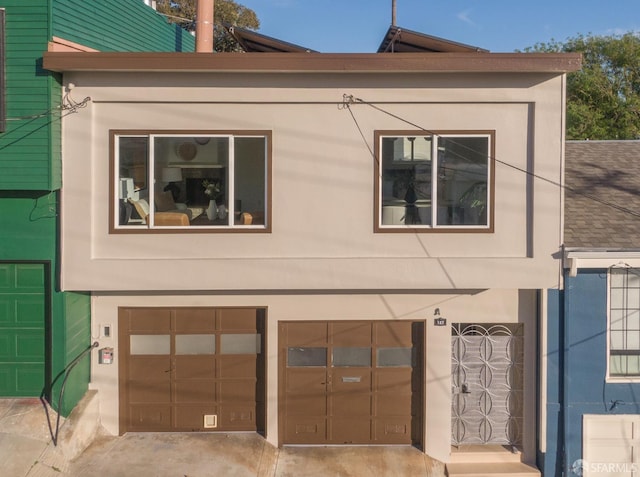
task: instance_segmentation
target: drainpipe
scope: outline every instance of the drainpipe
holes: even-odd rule
[[[214,39],[213,18],[214,20],[214,0],[197,0],[196,21],[196,52],[201,53],[212,53],[214,47],[213,43]]]

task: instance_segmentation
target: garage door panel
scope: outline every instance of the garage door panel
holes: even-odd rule
[[[213,402],[217,400],[218,396],[216,392],[216,381],[212,379],[210,380],[174,380],[174,402],[180,403],[189,402],[193,403],[204,402]]]
[[[0,295],[0,328],[11,326],[15,325],[15,300],[13,296],[9,295]]]
[[[221,425],[231,430],[256,430],[256,419],[255,406],[251,401],[245,404],[241,403],[237,403],[233,405],[222,404],[220,413]]]
[[[365,393],[352,391],[350,392],[330,393],[330,414],[333,416],[352,416],[363,415],[370,416],[372,406],[370,393]]]
[[[311,392],[315,393],[320,392],[324,393],[326,389],[326,368],[291,368],[287,371],[286,380],[286,391],[292,393],[307,393]]]
[[[18,396],[32,396],[40,394],[43,388],[44,375],[44,371],[41,363],[28,364],[24,363],[16,368],[15,373],[15,386]]]
[[[287,401],[287,414],[293,416],[302,416],[312,414],[318,414],[327,415],[327,398],[324,394],[320,395],[316,393],[311,393],[301,394],[303,393],[292,395]]]
[[[137,308],[135,309],[129,310],[128,318],[124,323],[126,330],[132,333],[139,333],[152,332],[158,330],[165,330],[165,332],[171,329],[171,310],[160,308]]]
[[[412,395],[409,393],[396,394],[390,393],[377,393],[375,399],[375,415],[379,417],[385,416],[402,414],[406,416],[410,416],[412,412]]]
[[[354,417],[333,417],[329,419],[329,440],[334,443],[357,444],[365,444],[371,442],[372,436],[371,421],[369,417],[364,417],[360,418]]]
[[[307,347],[320,346],[325,346],[327,342],[327,324],[323,322],[319,323],[313,322],[307,323],[286,323],[286,341],[289,346]]]
[[[374,419],[374,433],[376,441],[394,444],[411,444],[411,420],[410,416],[405,418],[378,418]]]
[[[221,389],[221,395],[225,401],[231,402],[236,401],[256,401],[256,379],[248,379],[246,380],[234,380],[224,381],[220,383]]]
[[[376,376],[376,386],[379,391],[392,391],[400,388],[410,390],[411,386],[412,368],[385,368],[383,369],[377,369]]]
[[[134,431],[151,431],[162,430],[171,424],[171,405],[143,404],[145,405],[131,405],[129,409],[129,430]]]
[[[149,403],[166,403],[171,402],[171,385],[169,379],[164,380],[166,381],[156,381],[144,380],[138,381],[130,380],[129,383],[128,391],[129,402],[134,403],[148,402]]]
[[[8,332],[3,330],[0,336],[0,362],[16,362],[15,356],[16,350],[15,341],[15,331]]]
[[[25,330],[15,333],[15,354],[17,361],[28,362],[44,362],[44,348],[43,344],[45,340],[44,334],[44,330],[39,330]]]
[[[219,412],[219,407],[213,404],[195,404],[191,403],[182,405],[179,404],[174,406],[174,419],[173,426],[174,430],[191,430],[195,431],[200,430],[205,430],[204,416],[209,415],[217,415]]]
[[[333,368],[331,381],[332,387],[332,391],[337,392],[369,392],[371,389],[371,368],[358,368],[352,367],[350,368]]]
[[[41,294],[36,294],[34,295],[20,296],[15,303],[15,325],[25,327],[41,326],[42,321],[45,311],[44,303]]]
[[[370,346],[371,342],[371,335],[372,331],[370,322],[332,322],[328,324],[330,328],[331,343],[335,346]]]
[[[307,416],[301,417],[293,417],[287,420],[285,430],[285,442],[293,444],[322,444],[327,442],[327,422],[324,416]]]
[[[171,372],[171,362],[170,357],[166,356],[151,357],[133,356],[129,360],[129,378],[133,380],[168,380],[169,378],[168,374]]]
[[[15,267],[15,280],[14,284],[15,288],[25,291],[30,289],[33,291],[42,291],[44,284],[43,266],[40,264],[17,264]]]
[[[374,324],[375,328],[375,340],[378,347],[412,347],[412,334],[411,332],[412,322],[395,321],[393,322],[377,322]]]
[[[183,356],[176,356],[174,362],[174,375],[176,379],[204,379],[214,377],[216,376],[216,358],[213,356],[191,356],[187,357]]]
[[[256,377],[257,360],[255,355],[246,356],[244,355],[226,355],[218,357],[220,378],[247,377]]]
[[[211,308],[178,308],[174,310],[175,321],[174,324],[174,329],[176,333],[184,334],[185,333],[212,333],[215,329],[216,310]]]
[[[253,331],[253,332],[257,331],[255,310],[251,309],[244,309],[240,308],[236,309],[228,308],[230,309],[220,308],[218,314],[220,322],[219,323],[220,330],[224,331],[241,330],[247,332]]]

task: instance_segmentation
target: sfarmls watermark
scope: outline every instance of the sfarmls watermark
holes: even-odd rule
[[[579,476],[603,473],[601,474],[620,473],[626,473],[637,472],[640,470],[640,466],[635,463],[624,463],[602,462],[588,462],[585,460],[579,459],[574,462],[571,467],[572,473]]]

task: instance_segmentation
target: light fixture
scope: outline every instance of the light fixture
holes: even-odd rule
[[[162,167],[162,173],[161,177],[162,181],[167,183],[163,191],[171,191],[174,201],[177,202],[179,197],[180,191],[180,187],[175,183],[183,181],[181,168],[175,167]]]

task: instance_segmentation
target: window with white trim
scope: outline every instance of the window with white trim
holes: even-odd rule
[[[416,231],[457,230],[489,232],[493,229],[492,199],[493,175],[493,132],[482,132],[428,133],[421,131],[376,131],[376,232],[406,230]]]
[[[270,231],[270,147],[271,133],[267,131],[245,132],[162,132],[112,131],[112,162],[114,182],[112,186],[112,232],[181,231]]]
[[[640,269],[626,268],[612,268],[609,272],[609,325],[608,329],[609,341],[609,354],[608,373],[610,377],[640,377]]]

